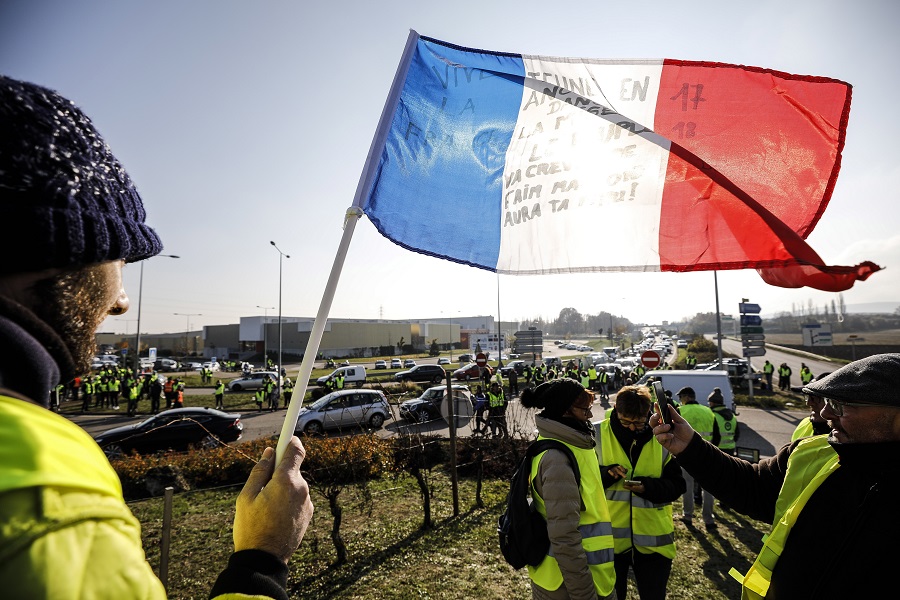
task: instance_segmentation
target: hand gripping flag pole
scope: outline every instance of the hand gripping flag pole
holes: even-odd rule
[[[404,52],[396,73],[360,178],[353,205],[345,213],[343,233],[317,314],[308,341],[296,382],[295,391],[289,404],[276,449],[276,463],[280,461],[289,442],[294,433],[324,330],[352,235],[358,220],[364,213],[361,207],[370,189],[392,119],[396,109],[414,50],[419,36],[411,29]]]

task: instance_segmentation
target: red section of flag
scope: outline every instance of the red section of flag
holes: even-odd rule
[[[827,206],[840,166],[850,102],[850,86],[844,82],[818,77],[796,76],[768,70],[713,63],[665,61],[656,111],[655,131],[673,141],[660,214],[660,262],[663,271],[757,268],[766,282],[784,287],[808,286],[829,291],[847,289],[879,268],[872,263],[851,267],[828,267],[804,241]]]

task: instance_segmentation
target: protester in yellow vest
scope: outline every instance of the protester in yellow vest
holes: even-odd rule
[[[880,354],[851,363],[804,387],[804,393],[823,397],[826,403],[820,414],[830,423],[831,434],[798,440],[755,465],[725,454],[700,438],[683,418],[674,414],[672,426],[661,424],[656,416],[650,418],[657,440],[676,456],[681,466],[735,511],[774,525],[756,560],[745,575],[731,571],[743,585],[742,598],[789,598],[794,599],[891,597],[896,586],[897,542],[900,537],[900,521],[895,513],[900,502],[900,396],[896,390],[900,375],[900,354]]]
[[[532,464],[531,491],[537,511],[546,518],[550,543],[548,554],[537,567],[528,566],[534,598],[615,598],[614,543],[609,511],[603,491],[595,447],[595,430],[591,423],[593,395],[577,382],[568,378],[561,378],[524,391],[521,398],[522,407],[543,409],[534,417],[539,439],[555,439],[568,446],[577,460],[582,480],[577,482],[567,456],[558,450],[549,450],[538,455]]]
[[[629,566],[632,570],[641,600],[664,600],[675,550],[672,503],[685,492],[686,486],[681,469],[671,455],[656,441],[648,424],[652,400],[649,388],[645,386],[627,386],[618,391],[614,410],[607,412],[608,417],[599,426],[597,451],[603,485],[611,516],[615,547],[616,592],[620,599],[626,598]]]
[[[821,416],[821,412],[825,405],[824,397],[813,394],[804,392],[804,386],[794,386],[790,390],[804,395],[806,404],[810,411],[810,415],[799,422],[791,437],[792,442],[804,437],[808,437],[830,433],[831,429],[826,420]],[[815,381],[820,380],[829,375],[831,372],[825,372],[815,377]]]
[[[218,409],[224,409],[224,398],[225,384],[220,380],[222,379],[217,379],[214,394],[215,395],[216,407]]]
[[[701,436],[705,441],[711,441],[715,422],[715,417],[710,408],[698,403],[694,389],[687,386],[680,389],[677,394],[680,404],[679,410],[681,415]],[[694,478],[688,473],[684,473],[687,488],[683,498],[683,513],[681,519],[688,526],[693,526],[693,514],[695,502],[695,494],[700,494],[702,498],[702,518],[707,529],[715,529],[716,525],[713,514],[714,498],[706,489],[695,489]]]
[[[813,380],[814,376],[808,366],[804,363],[802,363],[800,373],[801,385],[805,386]]]
[[[740,436],[740,428],[735,413],[724,405],[724,397],[720,388],[715,387],[708,397],[708,405],[715,418],[712,436],[710,441],[726,453],[734,455],[737,442]]]
[[[765,376],[767,389],[771,392],[773,390],[772,383],[773,375],[775,368],[773,364],[766,360],[763,368],[763,372]]]
[[[123,316],[131,302],[123,288],[123,266],[157,255],[163,248],[159,237],[145,222],[145,208],[128,175],[89,120],[72,102],[46,88],[0,76],[0,220],[9,232],[0,242],[4,259],[0,264],[0,380],[4,384],[0,399],[0,579],[3,599],[50,598],[56,600],[103,598],[162,600],[167,593],[145,558],[139,523],[124,501],[121,482],[100,447],[81,427],[47,409],[52,388],[88,371],[94,354],[96,331],[108,315]],[[305,451],[295,437],[277,466],[272,448],[267,448],[238,497],[231,540],[209,534],[206,544],[230,546],[235,550],[212,590],[195,590],[197,597],[226,595],[230,598],[287,598],[288,562],[313,516],[308,487],[299,471]]]

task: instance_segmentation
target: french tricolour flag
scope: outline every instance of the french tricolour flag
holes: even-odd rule
[[[808,286],[833,292],[847,289],[880,268],[869,262],[853,267],[828,267],[804,241],[824,213],[838,174],[850,106],[851,86],[838,80],[728,64],[671,60],[600,60],[521,55],[464,48],[411,33],[355,201],[384,236],[411,250],[502,273],[515,274],[620,271],[682,271],[757,268],[767,282],[786,287]]]

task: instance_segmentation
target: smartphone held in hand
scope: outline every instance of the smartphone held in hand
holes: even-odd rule
[[[666,424],[672,425],[672,418],[670,413],[671,405],[665,393],[662,383],[658,381],[654,381],[651,386],[658,408],[658,413],[662,421]]]

